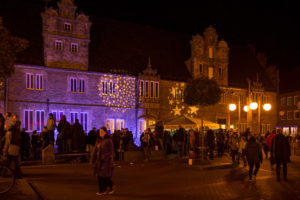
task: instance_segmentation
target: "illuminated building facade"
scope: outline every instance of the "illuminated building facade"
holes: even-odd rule
[[[9,79],[8,96],[8,110],[19,115],[24,127],[29,131],[36,130],[40,131],[45,124],[49,113],[53,113],[57,121],[63,114],[72,124],[77,117],[86,131],[96,127],[106,126],[110,132],[123,128],[127,128],[134,134],[135,143],[139,144],[139,134],[146,128],[152,125],[159,120],[165,120],[180,115],[186,115],[219,123],[224,128],[232,126],[243,131],[248,127],[254,127],[253,131],[259,131],[259,126],[262,132],[276,127],[277,119],[276,111],[277,107],[276,75],[273,83],[274,73],[269,73],[269,68],[263,65],[257,60],[257,56],[250,47],[230,46],[223,40],[219,40],[215,29],[211,26],[205,29],[203,36],[198,34],[193,37],[146,27],[96,17],[91,19],[83,13],[76,13],[76,7],[72,0],[62,0],[58,5],[58,9],[48,8],[44,11],[31,7],[31,12],[41,14],[42,22],[36,20],[38,15],[29,15],[35,23],[30,24],[32,37],[25,38],[30,40],[30,47],[21,57],[16,65],[15,74]],[[204,76],[215,79],[223,90],[222,98],[218,105],[206,107],[190,107],[184,104],[184,91],[187,80]],[[260,112],[260,122],[257,121],[258,110],[246,113],[242,110],[243,106],[258,100],[262,103],[267,102],[273,106],[269,112]],[[238,109],[234,112],[229,112],[228,105],[234,102]],[[263,90],[256,92],[254,84],[261,81]],[[9,23],[7,27],[3,16],[4,25],[10,30]]]

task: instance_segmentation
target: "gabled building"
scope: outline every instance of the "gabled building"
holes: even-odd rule
[[[97,17],[89,16],[78,12],[72,0],[63,0],[58,3],[58,8],[43,8],[34,4],[26,3],[22,6],[23,16],[17,17],[8,12],[12,5],[8,3],[7,7],[0,10],[4,25],[15,35],[29,40],[31,46],[21,54],[15,67],[15,74],[9,79],[8,96],[8,110],[19,115],[23,125],[27,131],[37,130],[41,131],[46,122],[48,113],[53,113],[57,121],[64,114],[72,124],[77,117],[87,132],[94,127],[106,126],[110,132],[123,128],[127,128],[133,132],[135,141],[139,144],[139,136],[144,129],[160,120],[166,120],[181,115],[186,115],[219,123],[222,128],[239,128],[242,132],[248,127],[252,128],[254,132],[263,132],[275,128],[277,120],[277,89],[276,75],[269,73],[268,68],[261,65],[253,48],[231,45],[219,38],[215,29],[211,26],[204,30],[203,37],[199,34],[192,36],[169,32],[149,27]],[[184,104],[184,94],[186,83],[189,79],[195,79],[203,76],[215,79],[223,91],[222,98],[218,105],[206,107],[191,107]],[[245,113],[242,108],[253,101],[258,101],[259,109]],[[263,103],[270,103],[273,108],[267,112],[262,110]],[[29,27],[32,31],[24,30],[22,25],[25,21],[30,21]],[[237,106],[237,110],[230,112],[227,107],[233,103]],[[4,107],[2,102],[0,110]]]

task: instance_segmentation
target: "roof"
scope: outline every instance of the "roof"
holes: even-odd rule
[[[92,23],[91,32],[91,39],[89,55],[89,71],[104,72],[111,72],[112,69],[122,69],[122,71],[132,75],[137,75],[145,69],[147,65],[148,57],[151,57],[152,68],[156,69],[162,80],[186,81],[191,77],[184,62],[190,57],[190,42],[192,35],[171,32],[147,26],[139,25],[127,22],[93,16],[90,19]],[[30,47],[20,54],[17,61],[18,64],[37,65],[44,65],[43,54],[42,23],[42,19],[40,14],[44,9],[42,5],[22,0],[12,0],[8,1],[1,1],[0,6],[0,14],[3,18],[3,24],[13,35],[27,39]],[[229,72],[229,86],[247,88],[247,77],[255,81],[257,72],[260,73],[266,89],[273,88],[270,82],[249,49],[236,45],[230,45]]]

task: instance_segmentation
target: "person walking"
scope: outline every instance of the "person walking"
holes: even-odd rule
[[[245,136],[242,136],[239,144],[238,155],[238,165],[239,163],[239,162],[242,158],[244,165],[244,167],[247,166],[245,151],[246,146],[247,142]]]
[[[87,137],[87,141],[88,147],[90,153],[90,157],[92,157],[92,153],[94,152],[94,148],[96,143],[97,137],[97,132],[96,127],[92,127],[94,128],[90,131],[89,132]]]
[[[72,144],[72,150],[77,152],[82,151],[82,147],[81,143],[83,139],[84,140],[82,136],[83,136],[83,128],[81,124],[80,124],[78,119],[75,119],[75,123],[71,126],[71,130]]]
[[[28,133],[26,132],[24,128],[23,128],[20,133],[21,135],[21,145],[20,149],[21,159],[23,162],[26,158],[27,161],[30,157],[30,145],[31,147],[30,141],[30,137]]]
[[[280,181],[280,173],[281,163],[283,166],[283,177],[286,182],[287,178],[287,163],[290,162],[290,154],[291,156],[290,146],[287,138],[283,135],[281,130],[279,129],[278,128],[278,133],[274,138],[272,141],[271,148],[271,155],[275,158],[276,166],[276,170],[277,180]]]
[[[229,146],[232,158],[232,161],[233,165],[236,165],[236,159],[238,152],[239,141],[238,137],[237,132],[233,132],[229,139]]]
[[[144,156],[145,160],[144,161],[148,162],[150,158],[151,152],[151,141],[150,143],[151,138],[150,133],[151,133],[151,129],[149,128],[147,128],[141,136],[142,147],[144,151]]]
[[[267,137],[266,142],[266,146],[267,146],[269,150],[271,150],[272,142],[272,141],[276,134],[276,130],[275,129],[271,131],[273,132]],[[271,152],[270,159],[270,164],[272,170],[273,168],[274,163],[275,165],[275,159],[273,155],[272,154]]]
[[[114,149],[113,144],[111,137],[108,133],[106,128],[102,127],[101,129],[100,127],[99,135],[97,139],[92,159],[91,158],[91,163],[94,164],[94,175],[97,176],[99,190],[96,194],[100,196],[101,195],[110,194],[114,193],[114,184],[111,179],[113,175],[114,168],[113,159],[113,153]]]
[[[248,143],[246,145],[245,152],[247,159],[249,167],[249,181],[252,181],[252,177],[255,182],[256,178],[256,177],[260,167],[260,162],[261,164],[263,160],[262,151],[260,146],[256,141],[256,140],[254,136],[251,136],[249,139]],[[254,164],[255,166],[254,174],[253,172]]]
[[[221,128],[217,135],[217,143],[218,153],[218,157],[222,157],[224,153],[224,145],[225,137],[224,133],[222,129]]]

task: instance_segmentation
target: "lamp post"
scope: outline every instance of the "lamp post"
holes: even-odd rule
[[[261,105],[260,98],[258,102],[260,103],[255,102],[251,102],[249,106],[252,111],[258,109],[258,116],[257,114],[258,122],[258,128],[257,130],[260,137],[261,133]],[[272,106],[270,105],[272,104],[267,103],[262,106],[263,108],[263,110],[268,111],[270,111]],[[245,112],[248,109],[244,107]]]
[[[228,105],[230,106],[227,108],[229,108],[228,115],[228,122],[227,129],[231,128],[230,127],[230,112],[237,110],[236,109],[236,104],[232,104],[234,103]]]

